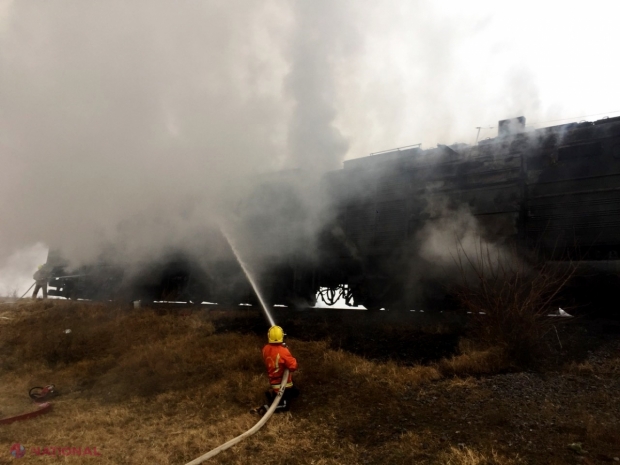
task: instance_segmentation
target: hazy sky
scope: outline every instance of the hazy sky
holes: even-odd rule
[[[575,4],[553,1],[373,1],[367,0],[263,1],[240,0],[192,2],[151,0],[88,2],[81,0],[0,0],[0,265],[0,280],[6,283],[17,256],[39,261],[30,247],[41,242],[59,245],[77,259],[90,259],[99,244],[124,239],[136,250],[172,243],[197,235],[227,189],[235,190],[242,177],[273,170],[298,167],[319,172],[340,167],[343,159],[420,142],[427,148],[439,143],[474,142],[477,126],[496,126],[499,119],[524,115],[531,124],[596,114],[620,115],[620,91],[616,82],[620,65],[614,53],[620,2],[609,0]],[[481,138],[495,136],[495,129],[482,131]]]

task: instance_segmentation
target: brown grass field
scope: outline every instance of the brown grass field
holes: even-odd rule
[[[604,463],[620,456],[620,359],[617,323],[580,323],[559,330],[563,350],[550,346],[548,358],[533,371],[515,370],[493,349],[475,351],[461,336],[456,323],[414,322],[391,315],[370,316],[365,312],[309,313],[281,312],[275,318],[289,334],[288,344],[302,367],[294,380],[303,393],[289,413],[275,416],[254,436],[213,459],[211,463],[240,464],[450,464],[454,465]],[[100,304],[51,301],[0,306],[0,418],[34,408],[27,394],[30,387],[54,383],[58,389],[50,414],[0,427],[0,463],[184,464],[251,427],[258,419],[247,411],[262,402],[267,382],[260,354],[267,327],[257,310],[220,310],[168,311],[153,309],[132,309]],[[100,456],[35,456],[32,448],[96,447]],[[8,451],[15,442],[25,446],[27,456],[15,460]],[[567,446],[579,442],[585,452],[578,453]]]

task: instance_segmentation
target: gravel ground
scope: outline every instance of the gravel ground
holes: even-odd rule
[[[589,351],[582,362],[568,364],[564,371],[510,373],[478,378],[443,380],[404,394],[401,400],[406,414],[399,419],[406,430],[429,432],[429,455],[443,444],[455,444],[459,447],[487,450],[491,448],[508,457],[520,457],[525,463],[540,464],[620,462],[620,341],[613,340],[605,343],[595,351]],[[569,447],[577,443],[581,443],[581,451],[578,446]]]

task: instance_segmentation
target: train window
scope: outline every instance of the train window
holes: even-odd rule
[[[558,162],[567,162],[578,161],[585,158],[590,158],[600,156],[602,152],[601,142],[595,142],[597,143],[582,144],[578,145],[561,147],[558,151]]]
[[[614,158],[619,159],[620,159],[620,144],[616,144],[616,145],[612,147],[612,153]]]

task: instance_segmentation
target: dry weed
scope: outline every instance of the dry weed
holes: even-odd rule
[[[514,458],[507,458],[494,451],[486,455],[466,447],[457,448],[451,447],[449,451],[444,454],[442,458],[442,463],[449,465],[516,465],[524,462],[517,456]]]
[[[567,372],[579,374],[590,374],[594,373],[595,369],[593,365],[590,362],[587,361],[583,362],[570,362],[566,368]]]
[[[504,360],[502,351],[498,349],[490,349],[486,350],[478,350],[454,356],[440,361],[438,365],[440,372],[445,375],[456,375],[460,376],[467,375],[494,374],[501,370],[504,366]]]

